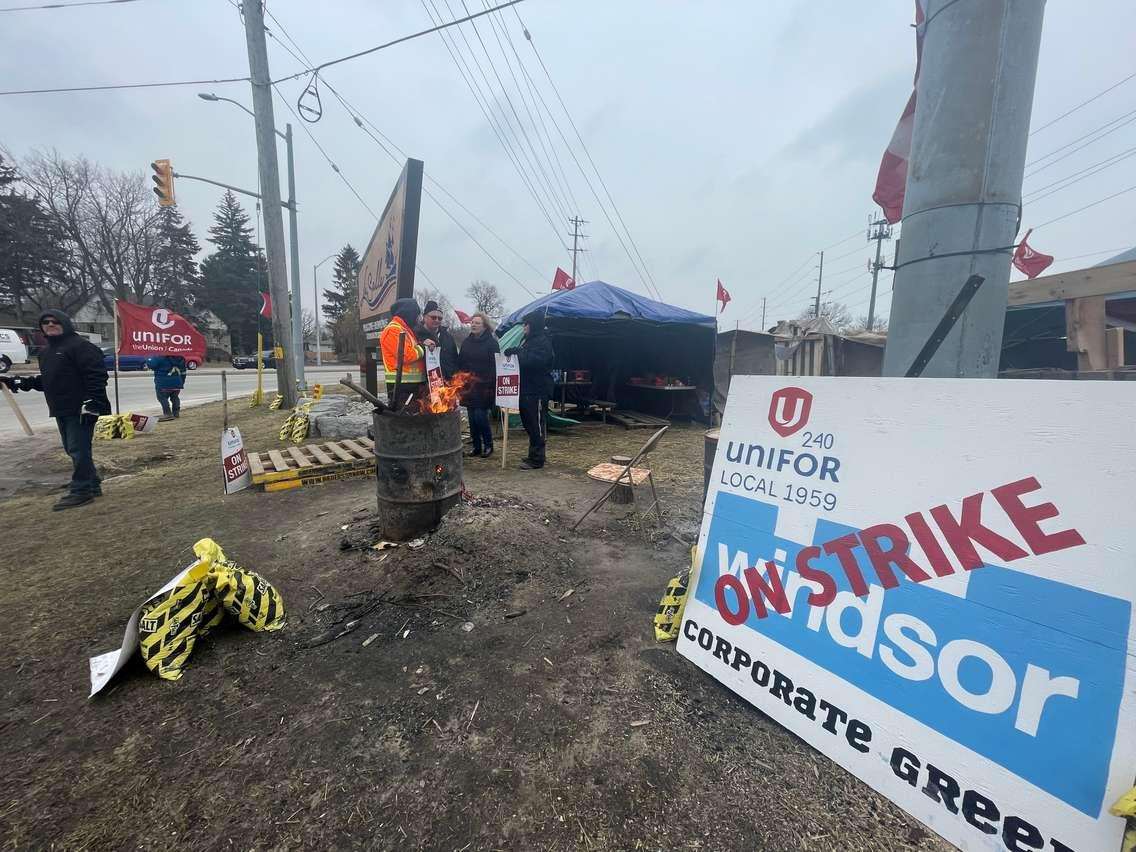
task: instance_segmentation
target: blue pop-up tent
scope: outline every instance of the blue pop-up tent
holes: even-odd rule
[[[650,395],[637,392],[630,379],[663,377],[682,381],[709,393],[713,387],[713,365],[715,345],[715,318],[659,302],[601,281],[595,281],[545,295],[506,316],[497,329],[504,349],[517,343],[523,318],[539,311],[551,337],[556,354],[557,370],[586,370],[591,376],[590,387],[576,391],[579,397],[604,400],[640,410],[651,407]],[[670,402],[659,400],[664,413]]]

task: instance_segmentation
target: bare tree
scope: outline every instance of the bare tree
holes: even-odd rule
[[[76,282],[84,281],[109,311],[114,298],[143,303],[151,293],[154,256],[158,249],[160,208],[155,204],[143,174],[114,172],[100,167],[81,157],[69,161],[53,150],[33,152],[25,161],[22,171],[26,184],[31,187],[47,212],[54,218],[64,234],[73,257],[72,263],[77,273]]]
[[[443,314],[443,324],[452,328],[456,319],[453,306],[449,300],[440,290],[430,287],[416,288],[415,296],[423,310],[427,302],[436,301]]]
[[[851,311],[847,306],[840,302],[834,301],[822,301],[820,311],[820,316],[825,317],[837,332],[842,332],[848,330],[854,326],[853,317]],[[799,314],[798,320],[812,319],[814,315],[814,309],[806,309]]]
[[[888,318],[878,315],[874,317],[870,328],[866,314],[862,315],[856,321],[848,330],[856,332],[886,333],[888,329]]]
[[[473,301],[476,311],[482,312],[494,319],[500,318],[504,313],[504,301],[497,287],[489,282],[482,280],[477,280],[470,284],[466,291],[466,296]]]
[[[305,344],[317,344],[316,337],[317,324],[313,313],[308,310],[303,310],[301,316],[301,326],[302,338]]]

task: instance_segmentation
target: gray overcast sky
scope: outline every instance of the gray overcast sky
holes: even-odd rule
[[[857,233],[867,221],[878,161],[910,90],[914,63],[913,2],[686,2],[529,0],[518,7],[666,301],[709,313],[718,276],[735,297],[721,321],[756,328],[763,294],[770,296],[769,321],[798,313],[810,300],[810,253]],[[537,269],[539,275],[439,192],[439,197],[505,267],[538,295],[548,291],[556,265],[570,268],[570,258],[510,163],[437,34],[328,69],[326,79]],[[0,14],[0,89],[247,76],[248,70],[241,19],[228,0],[142,0],[122,5]],[[256,156],[251,119],[231,105],[197,100],[198,87],[252,104],[247,82],[230,85],[0,98],[0,144],[18,157],[37,147],[51,147],[123,170],[141,170],[157,157],[170,157],[178,170],[255,188]],[[1032,122],[1036,128],[1135,71],[1136,4],[1128,0],[1049,0]],[[275,0],[268,7],[312,60],[342,56],[431,25],[420,0],[390,2]],[[376,223],[297,126],[296,150],[302,280],[309,309],[312,265],[349,242],[362,252]],[[423,199],[418,266],[462,309],[467,283],[481,277],[499,285],[511,310],[530,300],[430,199]],[[1136,193],[1129,193],[1037,231],[1030,243],[1058,258],[1054,271],[1089,265],[1136,244]],[[322,120],[308,128],[372,208],[380,213],[400,169],[369,139],[325,89]],[[647,291],[555,131],[548,126],[590,237],[582,281],[596,277],[641,293]],[[1136,79],[1031,137],[1029,160],[1045,154],[1136,108]],[[1136,184],[1135,157],[1025,207],[1024,229]],[[865,313],[870,278],[861,272],[870,250],[860,235],[826,254],[826,288],[857,313]],[[1132,148],[1136,125],[1117,131],[1026,179],[1026,193]],[[182,180],[177,200],[203,242],[220,190]],[[513,13],[501,18],[534,79],[571,136]],[[528,121],[491,27],[478,27],[524,121]],[[274,78],[303,67],[269,40]],[[435,0],[445,18],[461,16],[461,0]],[[496,87],[471,26],[461,27]],[[304,85],[299,79],[280,86],[293,105]],[[277,123],[295,122],[277,99]]]

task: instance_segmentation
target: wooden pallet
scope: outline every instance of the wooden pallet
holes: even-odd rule
[[[639,412],[627,410],[620,410],[607,413],[607,418],[613,422],[623,426],[628,429],[639,428],[646,428],[657,429],[669,425],[669,421]]]
[[[253,483],[260,486],[266,491],[279,491],[319,482],[374,475],[375,467],[374,444],[367,436],[304,446],[290,446],[258,453],[249,453],[249,460]]]

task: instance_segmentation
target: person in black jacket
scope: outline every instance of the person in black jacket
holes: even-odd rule
[[[426,302],[423,312],[422,324],[417,332],[419,340],[433,340],[439,349],[441,371],[444,380],[448,382],[458,370],[458,348],[449,330],[442,325],[444,318],[443,314],[436,301],[431,300]]]
[[[521,464],[521,469],[541,469],[546,462],[546,441],[548,401],[552,393],[553,385],[551,372],[554,360],[554,352],[551,340],[545,331],[543,313],[538,311],[524,316],[524,337],[519,347],[511,347],[504,352],[505,356],[518,355],[521,384],[519,406],[522,423],[529,438],[529,452]]]
[[[69,492],[53,506],[54,511],[82,505],[101,495],[101,481],[93,461],[92,446],[95,425],[100,415],[109,414],[111,409],[106,390],[108,377],[102,351],[96,346],[77,334],[70,318],[60,311],[48,310],[41,315],[39,325],[45,336],[47,344],[39,353],[40,374],[36,376],[2,377],[11,390],[42,391],[45,395],[50,415],[56,419],[63,446],[72,459],[73,469]]]
[[[494,355],[500,351],[491,321],[484,313],[474,313],[470,321],[471,333],[463,342],[458,357],[458,370],[473,373],[474,379],[463,395],[462,402],[466,407],[469,415],[472,449],[467,455],[488,458],[493,455],[493,433],[490,425],[489,410],[493,407],[495,399],[496,366]]]

